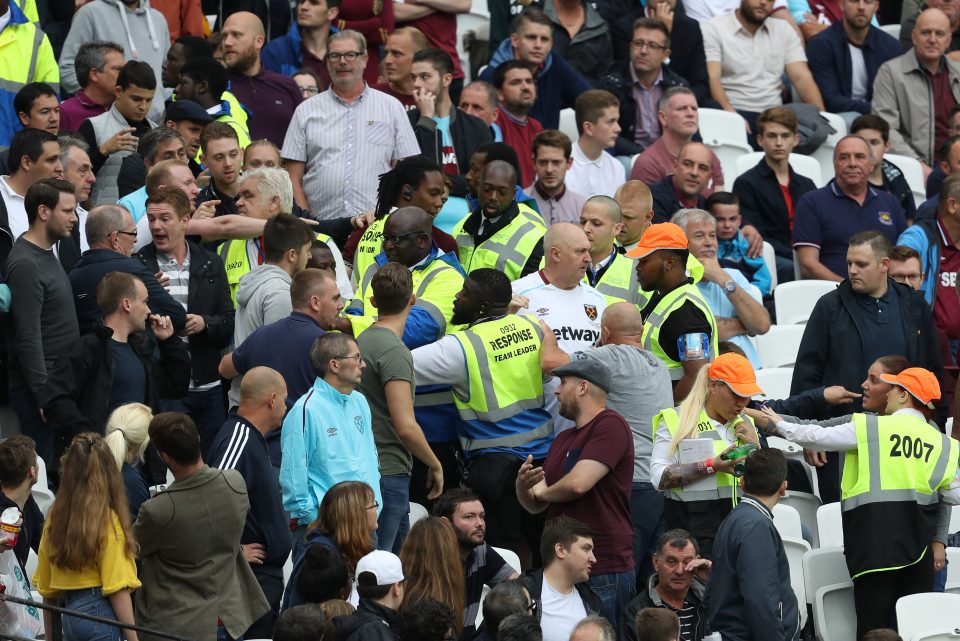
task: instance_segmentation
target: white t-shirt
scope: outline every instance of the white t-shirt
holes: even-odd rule
[[[698,21],[702,21],[731,12],[740,7],[741,0],[684,0],[683,6],[687,16]],[[774,4],[774,10],[787,7],[787,0],[777,0]]]
[[[578,142],[572,145],[572,154],[573,164],[566,174],[564,181],[567,189],[588,198],[597,195],[605,195],[612,198],[617,190],[626,180],[626,171],[624,165],[611,154],[604,152],[595,160],[590,160],[583,152]]]
[[[29,229],[29,224],[26,213],[25,208],[24,198],[12,190],[7,182],[8,176],[4,176],[0,178],[0,197],[2,197],[7,211],[9,228],[14,241]]]
[[[848,43],[848,48],[851,58],[851,66],[852,70],[851,79],[851,98],[858,100],[866,100],[869,81],[862,49],[852,44]]]
[[[540,605],[542,610],[541,625],[543,636],[543,641],[568,641],[576,625],[587,616],[586,610],[582,600],[575,588],[568,594],[563,594],[553,589],[544,577],[542,588]]]
[[[512,283],[513,294],[529,298],[529,306],[519,313],[531,315],[544,322],[552,329],[561,349],[568,353],[584,350],[593,346],[600,337],[600,319],[606,305],[604,297],[594,287],[582,282],[572,289],[563,290],[547,282],[541,270],[528,275]],[[555,431],[559,432],[573,426],[574,422],[559,416],[559,404],[554,393],[560,381],[554,376],[544,384],[545,408],[554,418]]]

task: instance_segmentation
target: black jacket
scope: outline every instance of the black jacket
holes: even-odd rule
[[[602,603],[600,599],[590,587],[587,582],[575,584],[575,588],[583,602],[587,616],[598,616],[602,610]],[[524,576],[524,581],[531,598],[542,603],[542,590],[544,578],[544,569],[540,569],[532,570]],[[543,615],[543,609],[539,607],[536,611],[536,616],[539,622]]]
[[[217,254],[194,243],[188,241],[190,259],[187,313],[202,316],[207,327],[201,332],[188,338],[192,381],[196,386],[219,380],[218,368],[221,351],[229,345],[233,337],[235,309],[233,305],[223,262]],[[159,271],[155,245],[151,243],[140,250],[136,255],[153,274]]]
[[[568,31],[560,22],[553,0],[542,0],[542,8],[553,24],[553,42],[551,50],[555,55],[563,56],[567,63],[593,86],[609,68],[613,60],[613,45],[609,26],[591,1],[584,4],[584,21],[577,33],[571,38]]]
[[[48,425],[56,432],[60,448],[80,432],[93,431],[103,435],[108,417],[109,403],[114,373],[114,354],[108,342],[114,331],[97,321],[91,333],[81,337],[72,350],[59,358],[50,372],[43,396],[39,400]],[[128,336],[129,344],[142,363],[147,381],[148,404],[157,412],[159,398],[180,399],[187,393],[190,376],[190,363],[186,343],[176,334],[160,342],[145,333],[139,332]]]
[[[493,141],[490,127],[483,121],[457,108],[452,108],[450,114],[450,131],[460,175],[450,177],[452,181],[451,196],[464,197],[467,193],[467,184],[465,176],[470,167],[470,161],[475,151],[482,145]],[[407,112],[422,154],[435,162],[442,171],[443,165],[443,145],[441,132],[432,118],[422,117],[418,109],[414,108]]]
[[[786,204],[775,174],[763,157],[757,165],[738,177],[733,184],[732,192],[740,199],[740,208],[744,225],[753,225],[760,233],[764,240],[772,245],[777,255],[792,260],[791,228]],[[795,208],[803,194],[816,189],[816,185],[810,179],[791,170],[790,175],[789,190]]]
[[[510,224],[519,213],[519,209],[515,201],[501,216],[495,224],[486,225],[482,234],[477,234],[483,215],[480,210],[473,211],[463,225],[463,231],[473,236],[474,247],[477,247],[503,228]],[[543,242],[537,242],[521,271],[521,277],[525,276],[538,270],[543,257]]]
[[[336,617],[334,621],[338,641],[394,641],[397,637],[392,630],[398,626],[399,620],[397,612],[368,599],[361,599],[358,607],[352,615]]]
[[[667,176],[660,181],[650,186],[651,193],[653,200],[653,207],[654,215],[652,221],[655,224],[669,222],[674,213],[685,207],[678,199],[677,194],[673,181],[673,174]],[[705,199],[701,193],[697,198],[697,207],[705,210]]]
[[[84,252],[76,266],[68,273],[73,291],[77,317],[81,334],[87,334],[101,316],[96,300],[96,290],[101,281],[108,273],[117,271],[131,274],[140,278],[145,285],[149,295],[148,303],[152,313],[170,317],[176,332],[182,330],[186,321],[186,313],[181,305],[172,298],[158,282],[153,272],[138,259],[118,253],[112,250],[92,248]]]
[[[687,80],[694,93],[700,107],[717,106],[711,97],[705,57],[703,38],[700,26],[698,22],[682,13],[678,4],[674,15],[671,33],[671,48],[669,70]],[[638,3],[634,3],[635,10],[626,14],[620,13],[611,22],[614,47],[614,55],[617,61],[629,63],[630,43],[633,38],[633,25],[636,19],[645,15],[644,10]]]
[[[646,589],[639,592],[624,608],[619,625],[619,641],[637,641],[636,617],[640,610],[647,608],[670,608],[664,604],[660,595],[656,588],[660,577],[655,573],[649,577]],[[697,606],[696,615],[691,632],[690,639],[702,639],[710,634],[707,624],[707,610],[704,595],[706,586],[694,577],[688,593],[688,597],[691,603]]]
[[[862,335],[856,323],[857,316],[851,311],[858,303],[848,280],[844,280],[837,289],[824,295],[817,301],[807,323],[799,349],[793,375],[791,394],[795,395],[810,389],[823,386],[841,385],[850,390],[858,390],[871,363],[863,360]],[[929,369],[942,380],[943,373],[940,349],[930,306],[926,302],[922,293],[888,279],[888,285],[899,299],[904,335],[907,342],[907,353],[903,354],[912,365]],[[861,402],[857,399],[851,404],[830,406],[820,418],[827,418],[861,411]]]
[[[79,224],[74,227],[70,238],[58,241],[58,258],[65,272],[69,273],[79,260],[81,255],[80,248]],[[6,261],[13,246],[14,240],[9,224],[9,218],[5,203],[0,197],[0,273],[4,273]]]
[[[724,521],[719,530],[713,548],[711,577],[706,596],[709,612],[708,624],[713,631],[721,634],[724,641],[790,641],[799,638],[800,618],[796,596],[791,586],[789,565],[781,538],[774,525],[772,515],[767,507],[752,497],[746,496]]]
[[[619,63],[601,78],[599,86],[617,97],[620,104],[620,117],[619,122],[621,130],[614,149],[614,155],[626,155],[631,156],[643,152],[644,148],[634,142],[637,114],[637,106],[633,93],[633,82],[630,67],[630,61]],[[663,77],[659,85],[664,91],[675,86],[683,86],[690,87],[688,81],[664,65],[662,67]]]

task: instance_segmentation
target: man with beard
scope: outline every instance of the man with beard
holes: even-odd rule
[[[654,223],[667,222],[677,211],[687,208],[703,209],[705,205],[705,193],[711,177],[713,152],[702,143],[691,142],[685,145],[680,151],[675,163],[673,173],[650,186],[650,191],[653,199]]]
[[[607,396],[613,385],[611,369],[601,361],[575,355],[568,363],[554,369],[553,374],[561,379],[555,392],[561,417],[574,421],[575,427],[558,433],[541,468],[535,465],[531,456],[521,465],[516,482],[517,497],[524,508],[532,513],[548,512],[548,519],[565,516],[580,520],[594,531],[594,554],[596,558],[588,583],[602,599],[601,615],[609,621],[618,621],[623,610],[637,592],[632,549],[632,528],[629,503],[632,484],[634,451],[630,427],[620,414],[606,408]]]
[[[270,71],[261,65],[260,52],[264,45],[265,39],[263,23],[255,14],[245,11],[232,14],[225,22],[222,31],[222,46],[230,82],[230,90],[236,97],[252,114],[248,122],[251,140],[267,139],[278,146],[282,146],[287,126],[302,98],[300,90],[293,78]]]
[[[518,573],[485,541],[486,529],[484,506],[477,495],[467,488],[458,488],[444,492],[433,506],[432,515],[446,519],[451,523],[457,538],[461,561],[464,567],[466,604],[464,613],[462,638],[471,638],[480,608],[484,586],[492,587],[519,577]]]
[[[534,137],[545,129],[537,119],[529,115],[537,99],[537,86],[528,63],[513,59],[504,63],[498,67],[493,76],[493,85],[498,90],[499,112],[497,123],[501,129],[504,142],[517,150],[520,172],[520,185],[527,185],[533,181],[535,174],[530,151]]]

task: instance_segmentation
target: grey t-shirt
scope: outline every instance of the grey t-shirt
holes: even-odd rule
[[[412,456],[399,438],[389,414],[385,392],[385,385],[391,381],[406,381],[410,383],[411,403],[415,384],[412,354],[399,337],[391,330],[374,325],[361,333],[357,340],[358,347],[366,365],[363,371],[359,390],[366,398],[371,410],[374,436],[380,464],[380,475],[409,475],[412,470]]]
[[[613,388],[608,395],[606,407],[621,414],[630,426],[633,438],[635,454],[634,461],[633,482],[650,482],[650,459],[653,445],[652,418],[662,410],[674,406],[671,380],[665,365],[650,352],[630,345],[604,345],[573,354],[570,358],[578,358],[578,354],[588,358],[593,358],[607,365],[613,375]]]

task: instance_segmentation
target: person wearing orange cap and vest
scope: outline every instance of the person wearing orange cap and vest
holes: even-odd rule
[[[696,286],[694,278],[688,271],[688,240],[683,230],[673,223],[663,223],[649,226],[636,246],[625,257],[637,259],[636,269],[641,289],[654,293],[641,312],[644,320],[643,347],[661,359],[667,366],[674,385],[674,399],[678,402],[686,397],[699,370],[718,354],[718,334],[714,315]]]
[[[653,418],[654,440],[650,466],[652,485],[665,493],[664,516],[668,530],[679,528],[689,531],[699,542],[701,555],[709,558],[715,536],[721,522],[737,503],[739,489],[734,466],[745,457],[725,460],[720,456],[731,449],[750,443],[759,444],[759,437],[752,420],[743,413],[751,396],[764,394],[756,382],[755,372],[747,359],[735,353],[727,353],[718,357],[709,365],[700,369],[689,393],[678,408],[665,409]],[[711,441],[712,454],[697,460],[685,460],[683,441],[702,439]]]
[[[933,415],[933,401],[940,399],[940,385],[934,373],[914,366],[896,374],[881,374],[881,380],[893,386],[887,393],[885,416],[855,413],[851,421],[825,429],[819,426],[788,423],[767,407],[762,411],[777,433],[803,447],[845,452],[841,485],[841,505],[844,535],[844,553],[853,582],[858,640],[869,630],[887,627],[898,597],[930,591],[935,571],[944,568],[946,535],[951,505],[960,504],[960,443],[926,423]]]

